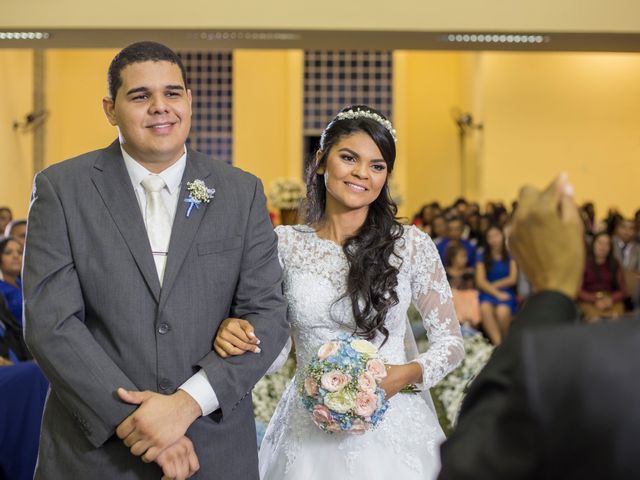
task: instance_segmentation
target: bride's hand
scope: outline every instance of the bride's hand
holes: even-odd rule
[[[213,347],[220,357],[225,358],[232,356],[241,355],[248,352],[260,353],[261,349],[257,346],[261,341],[255,336],[253,326],[246,320],[234,318],[227,318],[221,324],[214,340]]]
[[[387,371],[387,376],[380,381],[379,385],[385,392],[385,399],[388,400],[409,384],[414,384],[421,383],[423,374],[422,367],[416,363],[409,363],[402,365],[386,365]]]

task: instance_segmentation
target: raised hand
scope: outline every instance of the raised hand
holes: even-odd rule
[[[535,291],[548,290],[557,290],[571,297],[575,297],[581,282],[584,265],[585,252],[583,234],[583,224],[573,198],[573,190],[565,174],[561,174],[542,192],[528,185],[521,190],[518,203],[508,238],[508,246]]]
[[[124,402],[140,406],[116,428],[116,434],[125,444],[134,456],[141,456],[144,462],[154,462],[160,453],[178,441],[185,433],[188,428],[202,413],[199,405],[189,394],[181,390],[171,395],[164,395],[149,391],[128,391],[120,388],[117,393]]]
[[[155,460],[158,465],[162,468],[163,472],[162,480],[181,480],[189,478],[200,469],[199,462],[193,445],[190,439],[183,435],[178,441],[161,452]]]
[[[213,343],[213,348],[220,357],[225,358],[233,356],[241,355],[248,352],[260,353],[261,350],[259,346],[260,340],[255,336],[253,326],[246,320],[234,318],[227,318],[221,323]]]

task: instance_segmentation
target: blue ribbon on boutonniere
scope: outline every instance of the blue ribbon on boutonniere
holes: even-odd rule
[[[187,182],[187,190],[189,194],[183,201],[189,205],[185,216],[190,217],[194,206],[197,210],[202,203],[209,203],[213,198],[215,193],[215,189],[207,187],[202,180],[197,179],[192,182]]]

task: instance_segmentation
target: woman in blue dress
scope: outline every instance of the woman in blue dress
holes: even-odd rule
[[[484,331],[494,345],[499,345],[508,331],[512,316],[516,309],[516,299],[515,288],[518,276],[516,263],[509,255],[506,248],[504,234],[498,226],[493,225],[486,232],[484,238],[484,251],[479,251],[476,266],[476,284],[480,292],[479,296],[482,326]]]
[[[0,293],[4,298],[7,306],[19,324],[22,324],[22,292],[20,276],[21,272],[23,247],[19,242],[11,237],[6,237],[0,241],[0,272],[2,272],[2,278],[0,281]]]

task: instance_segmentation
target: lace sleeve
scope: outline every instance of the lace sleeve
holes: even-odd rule
[[[425,234],[416,228],[412,226],[408,232],[408,248],[411,273],[412,301],[422,317],[429,342],[428,350],[412,361],[418,363],[423,367],[423,382],[425,388],[431,388],[460,363],[464,356],[464,347],[459,324],[456,316],[452,299],[452,293],[436,247],[432,240]]]

